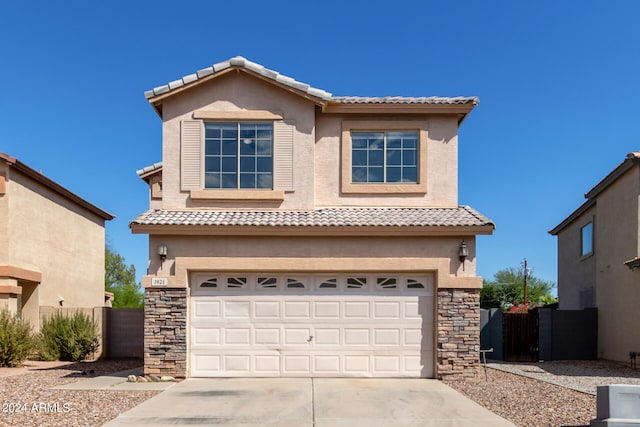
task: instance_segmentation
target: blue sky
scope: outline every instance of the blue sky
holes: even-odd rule
[[[481,101],[460,129],[459,166],[459,202],[472,206],[495,221],[497,228],[493,236],[480,236],[478,242],[478,273],[490,279],[501,268],[519,265],[526,256],[537,277],[556,282],[556,239],[547,233],[584,201],[583,194],[640,146],[640,25],[640,2],[632,1],[434,1],[212,2],[116,1],[102,2],[8,2],[0,14],[0,150],[15,157],[117,217],[106,226],[109,241],[141,275],[146,271],[147,236],[130,234],[127,224],[148,207],[147,188],[134,171],[161,160],[161,121],[145,99],[142,92],[231,57],[239,55],[336,95],[479,96]]]

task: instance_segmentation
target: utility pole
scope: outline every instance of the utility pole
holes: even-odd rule
[[[524,262],[524,304],[528,304],[527,287],[527,278],[528,274],[527,261],[525,257]]]

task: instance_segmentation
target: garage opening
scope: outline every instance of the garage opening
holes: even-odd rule
[[[340,275],[298,274],[232,274],[198,273],[191,276],[189,360],[190,375],[197,377],[433,377],[434,369],[434,284],[433,275],[362,274]]]

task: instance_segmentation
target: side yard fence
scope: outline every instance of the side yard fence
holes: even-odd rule
[[[597,309],[573,310],[556,310],[548,308],[540,308],[525,314],[504,314],[499,309],[481,310],[481,349],[494,349],[493,353],[489,353],[487,357],[498,360],[521,362],[544,360],[593,360],[597,358]]]
[[[85,313],[96,324],[100,339],[100,346],[93,358],[138,358],[142,359],[144,355],[144,309],[117,308],[103,307],[84,308],[50,307],[42,306],[40,310],[41,321],[55,313],[60,313],[66,316],[71,316],[77,312]]]

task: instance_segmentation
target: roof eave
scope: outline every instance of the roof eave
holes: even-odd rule
[[[395,103],[357,103],[349,104],[332,101],[328,101],[323,108],[323,113],[332,114],[359,114],[357,113],[374,114],[436,114],[459,115],[459,125],[475,107],[474,103],[458,104],[433,104],[409,103],[405,104]]]
[[[150,103],[158,115],[162,118],[162,102],[168,98],[232,72],[243,72],[289,92],[293,93],[310,101],[323,108],[328,100],[320,96],[316,96],[275,80],[243,66],[237,65],[231,65],[230,67],[217,71],[184,84],[181,86],[160,94],[147,97],[148,102]]]
[[[589,191],[585,195],[586,199],[591,199],[598,196],[598,195],[612,184],[634,166],[640,165],[640,158],[634,157],[628,157],[624,161],[604,178]]]
[[[320,236],[399,236],[403,237],[414,236],[454,236],[491,235],[496,227],[492,224],[477,226],[337,226],[223,226],[201,225],[163,225],[157,224],[153,225],[131,222],[130,227],[133,234],[199,235],[252,235]]]
[[[556,235],[565,228],[573,222],[583,214],[589,209],[596,204],[596,199],[586,201],[578,208],[562,221],[562,222],[552,229],[547,232],[552,235]]]
[[[14,168],[25,175],[48,188],[105,220],[111,220],[115,218],[115,215],[105,211],[92,204],[49,178],[48,178],[41,173],[33,169],[19,160],[3,153],[0,153],[0,159],[4,160],[9,166]]]

